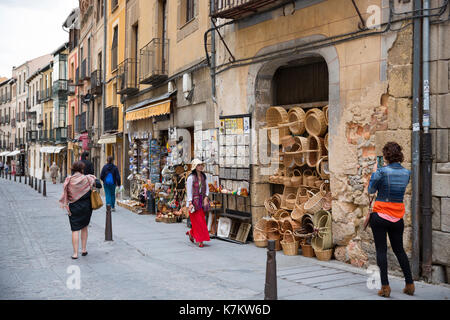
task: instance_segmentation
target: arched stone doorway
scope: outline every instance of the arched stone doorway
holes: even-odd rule
[[[265,119],[265,115],[268,108],[276,104],[281,99],[276,97],[277,89],[274,80],[282,69],[286,69],[290,67],[295,68],[303,64],[319,63],[323,61],[328,72],[328,80],[327,97],[329,109],[329,164],[331,172],[337,157],[333,157],[334,152],[332,142],[333,138],[338,132],[337,128],[339,124],[341,111],[339,63],[338,55],[335,47],[330,46],[310,51],[301,52],[262,63],[251,65],[249,69],[247,87],[247,98],[248,112],[252,114],[253,127],[257,132],[266,126]],[[252,200],[252,214],[254,223],[265,215],[264,200],[270,197],[272,192],[268,180],[268,176],[262,175],[258,163],[254,157],[253,163]],[[321,35],[312,36],[281,43],[266,47],[260,50],[256,55],[271,53],[275,53],[280,50],[299,45],[306,42],[323,39],[325,37]],[[300,77],[299,81],[305,80]],[[331,182],[331,190],[333,186]]]

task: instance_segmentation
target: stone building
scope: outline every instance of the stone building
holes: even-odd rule
[[[385,142],[393,140],[401,144],[404,150],[406,168],[412,169],[413,49],[413,1],[369,1],[353,3],[349,1],[292,1],[245,1],[234,3],[211,1],[211,12],[223,41],[217,40],[215,66],[211,66],[215,77],[216,97],[220,115],[252,114],[252,126],[257,131],[266,127],[265,113],[270,106],[289,105],[323,101],[324,96],[329,109],[329,160],[333,223],[332,228],[336,259],[361,267],[375,264],[375,251],[371,232],[361,230],[369,203],[365,184],[370,175],[377,156]],[[449,273],[450,265],[450,236],[447,222],[450,214],[448,189],[450,176],[448,170],[448,118],[445,114],[449,106],[448,92],[449,8],[445,1],[431,1],[433,10],[431,33],[431,75],[430,82],[433,143],[436,156],[433,165],[433,258],[434,270],[442,274],[444,269]],[[421,267],[419,246],[413,247],[414,242],[422,244],[418,231],[422,222],[418,206],[414,207],[414,198],[419,200],[419,193],[414,194],[411,182],[405,196],[406,208],[404,242],[416,279]],[[251,187],[253,224],[265,215],[264,200],[272,195],[274,188],[269,182],[258,157],[254,157]],[[400,270],[395,256],[389,252],[389,266],[395,272]],[[266,138],[261,135],[256,140]]]

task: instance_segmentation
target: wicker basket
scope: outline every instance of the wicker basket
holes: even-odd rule
[[[295,141],[294,137],[291,135],[285,135],[281,139],[280,138],[281,144],[285,149],[289,149],[294,145]]]
[[[279,209],[276,205],[273,200],[273,198],[272,198],[264,200],[264,204],[265,208],[269,215],[271,216]]]
[[[302,226],[301,224],[302,223],[297,220],[292,219],[292,216],[291,219],[289,221],[291,225],[293,231],[298,230],[300,230]]]
[[[302,254],[303,256],[308,257],[315,257],[314,250],[310,244],[301,244]]]
[[[275,204],[278,209],[281,207],[282,199],[282,195],[277,193],[273,195],[272,198],[273,203]]]
[[[307,213],[314,214],[317,212],[319,212],[322,208],[323,203],[325,194],[321,191],[320,190],[316,193],[315,194],[312,192],[308,190],[307,192],[311,195],[310,199],[304,204],[304,208]]]
[[[302,179],[303,181],[302,172],[298,169],[294,169],[292,174],[291,181],[291,186],[296,187],[300,187],[302,184]]]
[[[327,155],[327,151],[324,145],[324,139],[320,137],[312,135],[311,134],[308,138],[308,152],[306,158],[307,166],[315,168],[317,164],[317,163],[321,157]]]
[[[265,233],[255,229],[253,233],[253,241],[257,247],[263,247],[261,248],[267,247],[268,243],[267,237],[265,234]],[[261,218],[260,222],[262,220]]]
[[[329,261],[332,257],[333,249],[329,249],[325,250],[314,250],[314,252],[318,260],[325,261]]]
[[[324,137],[324,146],[327,151],[329,150],[328,147],[328,136],[329,138],[328,132]]]
[[[289,135],[289,129],[286,125],[288,122],[288,114],[286,110],[282,107],[270,107],[266,112],[266,120],[268,132],[268,137],[270,141],[274,144],[279,145],[281,144],[281,140],[284,136]],[[278,132],[278,139],[275,139],[273,132]]]
[[[290,213],[283,209],[280,209],[276,211],[273,216],[273,219],[277,220],[280,224],[285,220],[290,218]]]
[[[283,234],[283,240],[281,240],[282,250],[283,248],[283,253],[286,255],[298,255],[299,243],[299,241],[295,239],[294,235],[293,235],[292,231],[288,230]]]
[[[297,136],[293,139],[295,139],[296,143],[299,146],[294,150],[298,152],[294,155],[294,161],[296,166],[300,167],[304,166],[306,163],[306,159],[308,147],[308,141],[306,137],[301,137]]]
[[[309,197],[309,195],[307,191],[307,188],[303,186],[302,186],[298,188],[297,192],[297,196],[296,205],[301,206],[308,201]]]
[[[310,135],[320,136],[324,135],[327,130],[327,125],[324,112],[321,110],[317,108],[312,108],[306,112],[305,119],[305,126],[306,130],[309,134]]]
[[[278,240],[280,239],[280,235],[279,231],[280,229],[279,222],[276,220],[272,218],[267,220],[265,228],[266,232],[267,240]]]
[[[329,124],[328,111],[329,107],[328,105],[323,108],[323,112],[325,117],[325,121],[328,126]]]
[[[293,210],[296,202],[296,195],[295,193],[291,193],[286,196],[285,205],[288,210]]]
[[[301,222],[301,220],[303,216],[305,213],[304,206],[303,208],[304,204],[300,204],[300,205],[296,203],[292,212],[291,213],[291,218],[295,221]],[[301,223],[300,226],[301,228]]]
[[[288,120],[290,124],[289,127],[290,131],[295,135],[302,135],[305,131],[305,127],[304,123],[305,119],[305,114],[304,110],[300,107],[294,107],[289,110],[288,115]]]
[[[320,158],[316,165],[316,170],[321,178],[324,179],[329,179],[328,157],[329,156],[324,156]]]

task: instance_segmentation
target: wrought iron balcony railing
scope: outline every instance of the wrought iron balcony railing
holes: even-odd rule
[[[68,128],[55,128],[54,131],[55,142],[59,143],[67,141],[68,133]]]
[[[61,93],[62,94],[67,93],[68,89],[68,81],[66,80],[58,80],[53,83],[53,89],[52,87],[53,94],[57,95]]]
[[[14,118],[12,119],[11,120],[11,127],[14,128],[16,127],[16,119]]]
[[[28,142],[36,142],[38,137],[38,131],[36,130],[31,130],[26,132],[26,138]]]
[[[43,129],[41,129],[37,132],[39,132],[39,135],[38,140],[42,142],[47,141],[47,130]]]
[[[165,81],[168,77],[168,53],[169,43],[168,39],[153,38],[147,45],[140,49],[140,67],[139,82],[142,84],[151,84],[153,85]]]
[[[80,133],[86,132],[86,112],[84,112],[76,116],[75,127],[75,132]]]
[[[88,80],[90,78],[89,71],[89,67],[85,58],[82,62],[81,67],[81,80]]]
[[[102,75],[101,70],[96,70],[91,73],[91,93],[97,95],[101,95],[102,93]]]
[[[118,107],[116,106],[111,106],[107,108],[105,108],[104,115],[104,132],[108,132],[117,131],[118,129]]]
[[[126,59],[118,66],[117,87],[117,94],[122,94],[133,95],[139,91],[138,86],[137,61],[132,59]]]
[[[76,84],[72,83],[73,82],[68,82],[67,91],[67,95],[70,96],[74,96],[76,92]]]
[[[294,2],[291,0],[214,0],[213,5],[211,7],[210,16],[215,18],[238,19],[252,15],[257,13],[263,11],[280,6],[284,4],[290,3]]]

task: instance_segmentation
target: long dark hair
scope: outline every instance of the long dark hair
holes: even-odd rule
[[[197,176],[198,174],[197,169],[193,169],[195,170],[192,170],[190,175],[192,175]],[[206,181],[206,174],[203,172],[201,172],[202,175],[204,180]]]

